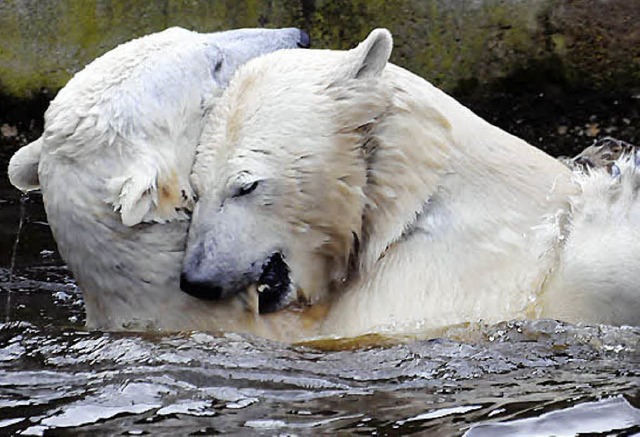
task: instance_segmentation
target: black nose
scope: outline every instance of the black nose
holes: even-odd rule
[[[300,32],[300,39],[298,43],[297,42],[298,47],[303,48],[309,48],[311,45],[311,41],[310,37],[308,33],[302,30]]]
[[[222,295],[222,290],[220,287],[216,287],[205,281],[201,281],[193,278],[189,278],[189,274],[182,272],[180,276],[180,289],[184,292],[194,297],[209,300],[220,300]]]

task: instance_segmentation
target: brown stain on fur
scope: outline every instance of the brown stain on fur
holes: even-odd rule
[[[175,170],[171,170],[169,177],[163,180],[158,182],[158,202],[157,209],[161,216],[166,216],[171,214],[176,210],[174,209],[182,206],[182,197],[177,174]]]

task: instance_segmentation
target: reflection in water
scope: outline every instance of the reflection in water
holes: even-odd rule
[[[469,432],[464,435],[471,437],[498,437],[503,436],[508,437],[538,435],[570,435],[586,433],[607,433],[613,430],[625,430],[631,425],[640,423],[640,410],[634,408],[623,396],[617,396],[599,401],[583,403],[560,411],[553,411],[543,414],[539,417],[529,418],[503,423],[492,423],[473,426]]]
[[[520,433],[607,432],[640,433],[640,328],[567,325],[553,321],[511,322],[494,326],[472,325],[451,329],[447,338],[431,340],[367,338],[349,342],[321,342],[322,350],[305,346],[291,346],[236,334],[217,335],[197,332],[176,334],[119,334],[84,331],[81,295],[54,248],[38,196],[30,196],[23,204],[24,228],[14,250],[21,209],[20,194],[0,178],[0,314],[9,314],[9,320],[0,326],[0,434],[40,435],[48,431],[113,434],[206,434],[219,432],[310,435],[321,433],[405,434],[420,433],[486,435],[516,435]]]

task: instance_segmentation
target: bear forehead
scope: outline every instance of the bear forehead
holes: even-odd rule
[[[345,52],[340,52],[325,50],[280,50],[252,60],[240,68],[231,82],[226,95],[239,100],[247,99],[252,93],[260,93],[260,97],[269,97],[273,95],[279,95],[284,92],[288,93],[300,88],[309,92],[308,87],[315,85],[325,87],[334,82],[334,78],[331,77],[336,65],[340,64],[346,56]]]
[[[224,122],[219,124],[224,133],[224,142],[227,147],[235,148],[246,140],[247,136],[258,143],[265,141],[264,148],[270,148],[275,145],[266,143],[275,137],[296,139],[295,144],[289,145],[295,148],[296,144],[304,142],[304,138],[299,138],[300,130],[304,128],[306,137],[325,134],[331,127],[331,107],[325,104],[332,98],[330,94],[325,92],[327,88],[326,81],[318,77],[319,69],[307,65],[304,71],[294,66],[279,66],[278,60],[260,59],[262,62],[251,65],[234,78],[220,106],[221,110],[216,117]],[[317,73],[309,76],[309,70]],[[269,125],[269,129],[258,128]],[[313,119],[313,123],[309,123],[309,119]],[[286,57],[281,55],[275,58]]]

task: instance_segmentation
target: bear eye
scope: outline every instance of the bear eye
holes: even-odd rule
[[[259,183],[259,181],[254,181],[250,183],[248,183],[240,187],[234,195],[233,197],[237,197],[244,196],[251,193],[252,192],[256,189]]]

